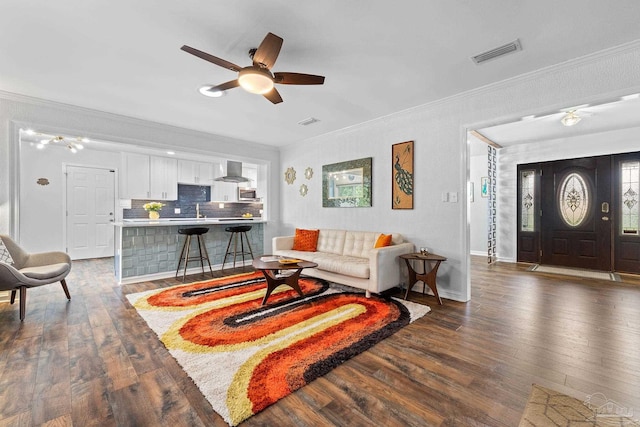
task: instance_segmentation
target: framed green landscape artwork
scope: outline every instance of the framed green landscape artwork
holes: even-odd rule
[[[372,191],[372,157],[325,165],[322,166],[322,173],[323,190],[322,197],[323,207],[368,207],[372,206],[371,195]]]

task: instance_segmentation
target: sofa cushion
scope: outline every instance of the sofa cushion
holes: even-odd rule
[[[380,233],[375,232],[353,231],[346,231],[343,255],[364,258],[368,258],[370,253],[374,248],[375,243]]]
[[[319,230],[310,230],[300,229],[296,228],[294,238],[292,250],[313,252],[316,251],[317,244],[319,232]]]
[[[277,255],[293,258],[296,258],[317,263],[319,269],[353,277],[368,279],[370,275],[370,266],[368,258],[353,257],[321,252],[306,252],[290,250],[280,250]]]
[[[379,234],[381,235],[378,237],[374,246],[374,248],[377,248],[389,246],[391,244],[392,236],[391,234],[387,235],[383,234]]]
[[[332,254],[322,254],[326,256],[317,257],[314,261],[318,264],[318,268],[327,271],[348,276],[368,279],[370,276],[370,267],[368,258],[363,258]]]
[[[321,229],[319,234],[317,248],[317,252],[331,253],[341,255],[343,252],[346,230]]]

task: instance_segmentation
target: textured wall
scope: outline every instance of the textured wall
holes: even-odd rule
[[[640,41],[611,50],[525,75],[496,84],[288,146],[282,150],[281,171],[294,166],[298,177],[293,186],[281,181],[280,208],[284,233],[291,233],[295,227],[348,228],[352,229],[402,233],[417,246],[426,246],[449,259],[439,270],[439,287],[443,296],[460,300],[471,298],[468,271],[469,238],[467,204],[465,198],[469,164],[465,130],[516,120],[523,116],[640,91]],[[373,156],[373,206],[369,208],[321,208],[321,165]],[[415,140],[415,183],[414,210],[391,210],[390,188],[391,176],[391,144]],[[512,221],[515,214],[499,204],[499,222]],[[441,192],[458,192],[459,203],[441,202]],[[316,172],[311,180],[305,180],[301,172],[309,166]],[[302,198],[297,190],[303,182],[309,187],[309,194]],[[502,230],[499,240],[510,239],[509,230]]]
[[[121,279],[176,271],[182,247],[185,242],[186,236],[178,234],[179,226],[162,226],[156,227],[146,226],[144,227],[130,227],[122,228],[122,248],[121,259],[115,261],[121,263],[122,274]],[[212,268],[220,269],[222,265],[231,233],[224,231],[228,225],[203,225],[210,230],[203,237]],[[264,254],[263,223],[255,223],[247,234],[254,257],[258,257]],[[196,256],[198,252],[197,238],[193,236],[191,241],[190,256]],[[227,257],[226,268],[233,267],[233,256]],[[188,268],[198,267],[200,262],[193,261],[188,264]],[[239,255],[236,259],[236,266],[241,265],[243,257]],[[245,255],[246,260],[250,260],[251,255]],[[240,242],[238,238],[238,251],[240,251]],[[205,272],[209,270],[205,261]],[[183,263],[180,272],[185,267]],[[230,249],[234,249],[232,244]]]

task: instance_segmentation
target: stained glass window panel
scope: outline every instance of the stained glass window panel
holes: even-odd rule
[[[569,173],[561,183],[558,195],[558,204],[561,216],[567,225],[573,227],[577,227],[583,223],[587,217],[589,212],[591,200],[589,188],[581,175],[577,173]]]
[[[620,210],[622,219],[621,224],[621,230],[622,234],[638,234],[638,230],[640,209],[639,204],[640,182],[640,162],[636,161],[624,162],[621,165],[621,203]]]
[[[521,189],[521,231],[527,232],[531,232],[535,231],[535,213],[536,209],[535,202],[535,170],[527,170],[525,171],[521,171],[520,183]]]

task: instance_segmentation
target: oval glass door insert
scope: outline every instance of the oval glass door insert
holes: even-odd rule
[[[565,223],[572,227],[576,227],[582,224],[588,216],[589,210],[589,206],[591,202],[590,191],[586,182],[579,173],[574,172],[567,175],[561,183],[559,189],[559,205],[560,214]]]

